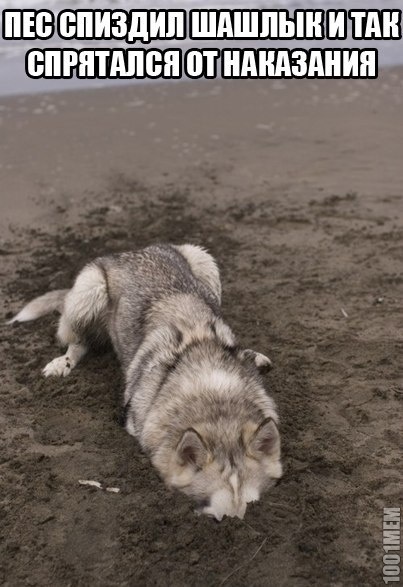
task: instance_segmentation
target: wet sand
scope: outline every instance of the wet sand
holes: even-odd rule
[[[68,287],[76,271],[96,254],[138,247],[157,241],[190,242],[206,245],[217,258],[223,273],[224,315],[244,345],[269,354],[275,366],[265,379],[278,404],[282,420],[285,472],[283,482],[249,510],[244,520],[225,519],[221,524],[195,516],[187,498],[167,491],[136,444],[118,425],[121,387],[119,368],[111,353],[89,357],[65,380],[43,380],[39,370],[59,352],[54,341],[57,316],[14,327],[1,324],[0,459],[0,580],[6,585],[133,585],[374,586],[382,583],[382,508],[398,506],[399,470],[399,404],[402,397],[400,370],[402,352],[401,275],[403,152],[403,71],[391,68],[376,81],[208,82],[124,87],[115,89],[0,99],[0,252],[3,317],[12,315],[27,299],[53,288]],[[78,485],[77,479],[93,479],[122,490],[117,495]]]

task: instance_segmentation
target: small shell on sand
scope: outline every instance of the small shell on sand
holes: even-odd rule
[[[102,486],[100,482],[92,480],[78,480],[78,483],[81,485],[85,485],[95,487],[101,489],[102,489]]]
[[[104,489],[101,483],[97,481],[93,480],[78,480],[79,485],[84,485],[98,488],[99,489]],[[106,491],[110,493],[118,493],[120,492],[120,488],[116,487],[106,487],[105,490]]]

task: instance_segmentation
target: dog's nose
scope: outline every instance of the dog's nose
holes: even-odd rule
[[[219,513],[215,512],[209,507],[200,507],[195,510],[195,512],[199,515],[204,515],[210,518],[214,519],[219,522],[221,522],[221,521],[224,516],[224,514]]]

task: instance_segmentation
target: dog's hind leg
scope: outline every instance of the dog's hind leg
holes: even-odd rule
[[[216,297],[219,304],[221,304],[221,281],[218,267],[213,257],[205,250],[201,247],[189,244],[174,246],[187,260],[195,276],[211,289],[213,293]]]
[[[46,365],[42,372],[45,377],[54,376],[67,376],[86,353],[88,349],[85,344],[77,343],[70,343],[65,354],[54,359]]]
[[[42,372],[46,377],[53,376],[67,376],[86,353],[88,349],[86,338],[86,333],[89,327],[101,329],[108,303],[108,296],[106,278],[100,267],[95,264],[90,264],[85,267],[78,276],[72,288],[66,296],[63,310],[60,320],[57,335],[61,343],[68,346],[66,353],[48,363]]]

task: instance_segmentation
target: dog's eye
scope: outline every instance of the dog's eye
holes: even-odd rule
[[[210,505],[210,499],[208,498],[204,498],[196,501],[197,507],[199,509],[200,509],[211,506]]]

